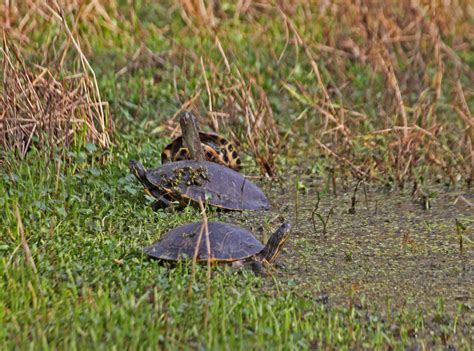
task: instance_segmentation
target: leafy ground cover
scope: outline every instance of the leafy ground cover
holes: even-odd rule
[[[81,67],[83,54],[94,73],[87,82],[98,87],[111,124],[107,126],[111,144],[106,148],[85,132],[75,141],[44,146],[42,135],[33,135],[25,155],[11,150],[2,153],[0,188],[0,348],[5,349],[223,349],[339,349],[472,348],[473,225],[470,157],[472,94],[472,44],[468,28],[472,28],[472,6],[461,1],[449,7],[402,3],[389,9],[350,3],[285,5],[262,2],[222,3],[217,7],[195,7],[201,2],[161,3],[72,2],[62,10],[71,33],[66,31],[58,8],[10,8],[7,45],[22,47],[25,64],[46,65],[58,83]],[[266,213],[228,213],[207,209],[210,220],[227,220],[251,228],[263,242],[282,217],[292,222],[295,228],[274,272],[267,279],[225,267],[214,267],[209,283],[206,267],[198,267],[193,281],[189,263],[169,267],[144,256],[141,249],[178,224],[201,219],[200,212],[191,207],[180,211],[151,211],[150,201],[128,170],[128,159],[140,159],[147,167],[158,166],[162,149],[176,130],[175,113],[183,107],[196,110],[204,129],[216,129],[240,142],[246,172],[267,192],[274,208]],[[71,38],[77,38],[81,50],[65,49]],[[59,71],[50,63],[62,61]]]

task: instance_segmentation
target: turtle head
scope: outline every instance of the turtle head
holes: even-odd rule
[[[183,123],[191,123],[196,126],[196,127],[199,131],[199,128],[198,121],[195,115],[192,111],[186,111],[188,110],[181,112],[179,116],[180,122],[183,121]]]
[[[266,261],[270,263],[278,256],[284,243],[285,243],[289,236],[291,229],[291,223],[284,223],[272,234],[263,250],[259,255],[261,259]]]
[[[139,162],[134,160],[130,160],[129,163],[129,167],[131,172],[142,182],[145,180],[146,180],[146,175],[145,177],[146,170],[143,165]]]

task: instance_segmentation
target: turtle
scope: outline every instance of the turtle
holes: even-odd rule
[[[159,200],[152,205],[154,209],[170,207],[172,201],[178,201],[182,207],[191,202],[196,203],[200,200],[216,207],[231,210],[268,210],[270,206],[268,200],[261,189],[243,175],[227,167],[208,161],[187,160],[168,163],[157,168],[146,170],[142,164],[130,159],[129,166],[131,171],[143,185],[147,193]]]
[[[196,258],[198,262],[205,262],[209,259],[212,264],[228,263],[237,268],[249,263],[256,273],[264,273],[262,265],[269,265],[277,258],[283,245],[290,235],[291,223],[285,222],[272,234],[265,246],[248,230],[232,224],[220,222],[207,222],[210,251],[210,256],[208,256],[207,245],[202,222],[195,222],[177,227],[168,232],[160,239],[144,249],[144,253],[156,259],[173,262],[183,259],[193,259],[201,231],[202,231],[201,239]]]
[[[212,132],[199,132],[199,136],[206,159],[209,161],[221,164],[237,171],[241,169],[241,159],[235,145],[220,135]],[[182,136],[179,136],[165,147],[161,155],[162,164],[191,159],[189,150],[184,144]]]

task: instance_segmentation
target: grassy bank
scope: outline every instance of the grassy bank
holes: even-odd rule
[[[16,113],[7,116],[26,116],[27,124],[2,124],[2,143],[0,189],[0,333],[0,349],[223,349],[305,349],[316,348],[339,349],[472,348],[472,263],[474,259],[472,231],[472,121],[473,95],[472,6],[462,0],[449,5],[401,2],[383,7],[346,2],[286,4],[244,2],[239,6],[227,2],[205,9],[192,5],[200,2],[162,3],[70,2],[63,8],[41,6],[42,2],[1,8],[5,20],[4,65],[13,60],[3,74],[2,107],[17,103]],[[218,131],[240,143],[246,174],[262,177],[255,180],[267,193],[274,208],[268,213],[229,214],[207,209],[210,220],[225,219],[253,230],[263,241],[276,226],[278,215],[291,221],[295,228],[276,269],[268,279],[225,267],[214,268],[209,284],[206,267],[198,267],[193,283],[189,264],[169,267],[142,255],[142,248],[179,224],[201,219],[197,209],[153,212],[142,188],[128,170],[128,159],[139,159],[148,167],[160,165],[160,152],[177,130],[176,112],[182,108],[196,111],[203,129]],[[72,116],[77,123],[40,123],[32,133],[30,121]],[[17,72],[32,73],[23,75],[25,84],[7,85]],[[33,101],[36,93],[40,102],[34,109],[23,96]],[[70,140],[61,137],[63,131],[74,129]],[[20,86],[29,87],[31,94],[22,95]],[[351,205],[354,189],[359,182],[355,204]],[[21,60],[11,53],[15,47],[21,54]],[[95,128],[86,128],[82,118]],[[327,229],[319,219],[328,219]]]

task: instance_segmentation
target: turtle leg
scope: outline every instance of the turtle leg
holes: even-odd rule
[[[232,262],[231,267],[234,269],[238,270],[242,268],[248,269],[252,271],[256,276],[265,277],[267,276],[267,271],[265,268],[265,263],[257,260],[249,260],[247,261],[241,260],[237,261]]]
[[[231,263],[231,267],[236,270],[242,268],[244,264],[242,260],[238,260],[240,261],[235,261]]]
[[[254,272],[255,275],[260,276],[266,276],[266,272],[264,267],[262,263],[254,260],[245,261],[243,260],[240,260],[232,262],[231,267],[232,269],[239,270],[243,268],[248,269]]]
[[[171,207],[172,205],[171,201],[170,201],[163,196],[151,204],[153,211],[156,211],[160,209],[165,209]]]
[[[259,261],[255,260],[251,260],[247,262],[246,261],[244,265],[247,269],[248,268],[253,271],[253,272],[256,276],[265,277],[267,276],[267,272],[265,268],[263,263]]]

